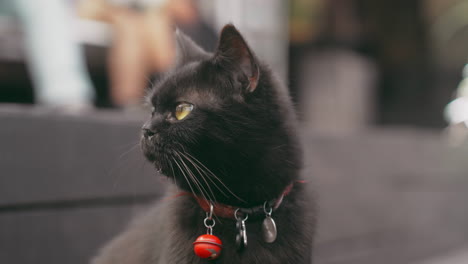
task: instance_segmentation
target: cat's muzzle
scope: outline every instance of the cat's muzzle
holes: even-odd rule
[[[151,131],[143,129],[141,138],[140,142],[140,146],[143,153],[147,160],[151,162],[156,168],[160,173],[163,168],[164,160],[166,155],[164,155],[162,150],[164,149],[161,143],[161,137],[159,133],[155,133]]]

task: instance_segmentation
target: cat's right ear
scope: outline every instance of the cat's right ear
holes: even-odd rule
[[[189,37],[177,28],[175,33],[176,43],[176,57],[175,66],[178,67],[182,66],[190,62],[195,61],[202,60],[210,57],[210,55],[198,45]]]
[[[259,65],[255,56],[238,30],[231,24],[227,24],[221,31],[219,43],[215,56],[215,57],[221,64],[230,65],[235,72],[239,72],[249,81],[245,91],[252,92],[257,88],[260,75],[260,70]]]

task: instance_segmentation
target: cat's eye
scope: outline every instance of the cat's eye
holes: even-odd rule
[[[188,103],[180,103],[180,104],[176,106],[175,112],[174,114],[177,120],[181,120],[183,119],[190,114],[193,109],[193,105]]]

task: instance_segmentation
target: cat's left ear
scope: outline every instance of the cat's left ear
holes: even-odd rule
[[[228,63],[235,69],[240,71],[248,79],[249,83],[245,90],[248,92],[253,92],[257,87],[260,74],[259,66],[255,56],[238,30],[233,25],[229,24],[222,29],[219,44],[214,58],[222,63]]]
[[[177,28],[175,33],[176,45],[176,64],[175,62],[176,67],[182,66],[190,62],[195,61],[206,59],[210,57],[209,53],[207,52],[193,41],[193,40]]]

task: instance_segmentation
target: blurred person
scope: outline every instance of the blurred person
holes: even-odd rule
[[[111,24],[113,28],[113,39],[108,58],[108,64],[111,86],[111,99],[116,106],[130,106],[140,104],[148,81],[148,76],[153,73],[163,72],[172,66],[175,56],[175,47],[173,35],[173,25],[181,25],[184,31],[201,28],[200,32],[208,27],[200,21],[196,7],[193,1],[185,0],[162,1],[158,0],[136,1],[126,1],[130,6],[122,5],[115,1],[103,0],[82,0],[79,6],[79,14],[83,17],[101,21]],[[213,38],[206,38],[205,43],[212,43]]]
[[[21,22],[25,40],[25,48],[28,65],[34,83],[36,102],[40,104],[51,106],[61,106],[70,109],[81,109],[91,107],[95,96],[93,87],[90,80],[79,45],[74,38],[72,22],[73,14],[65,0],[9,0]]]

